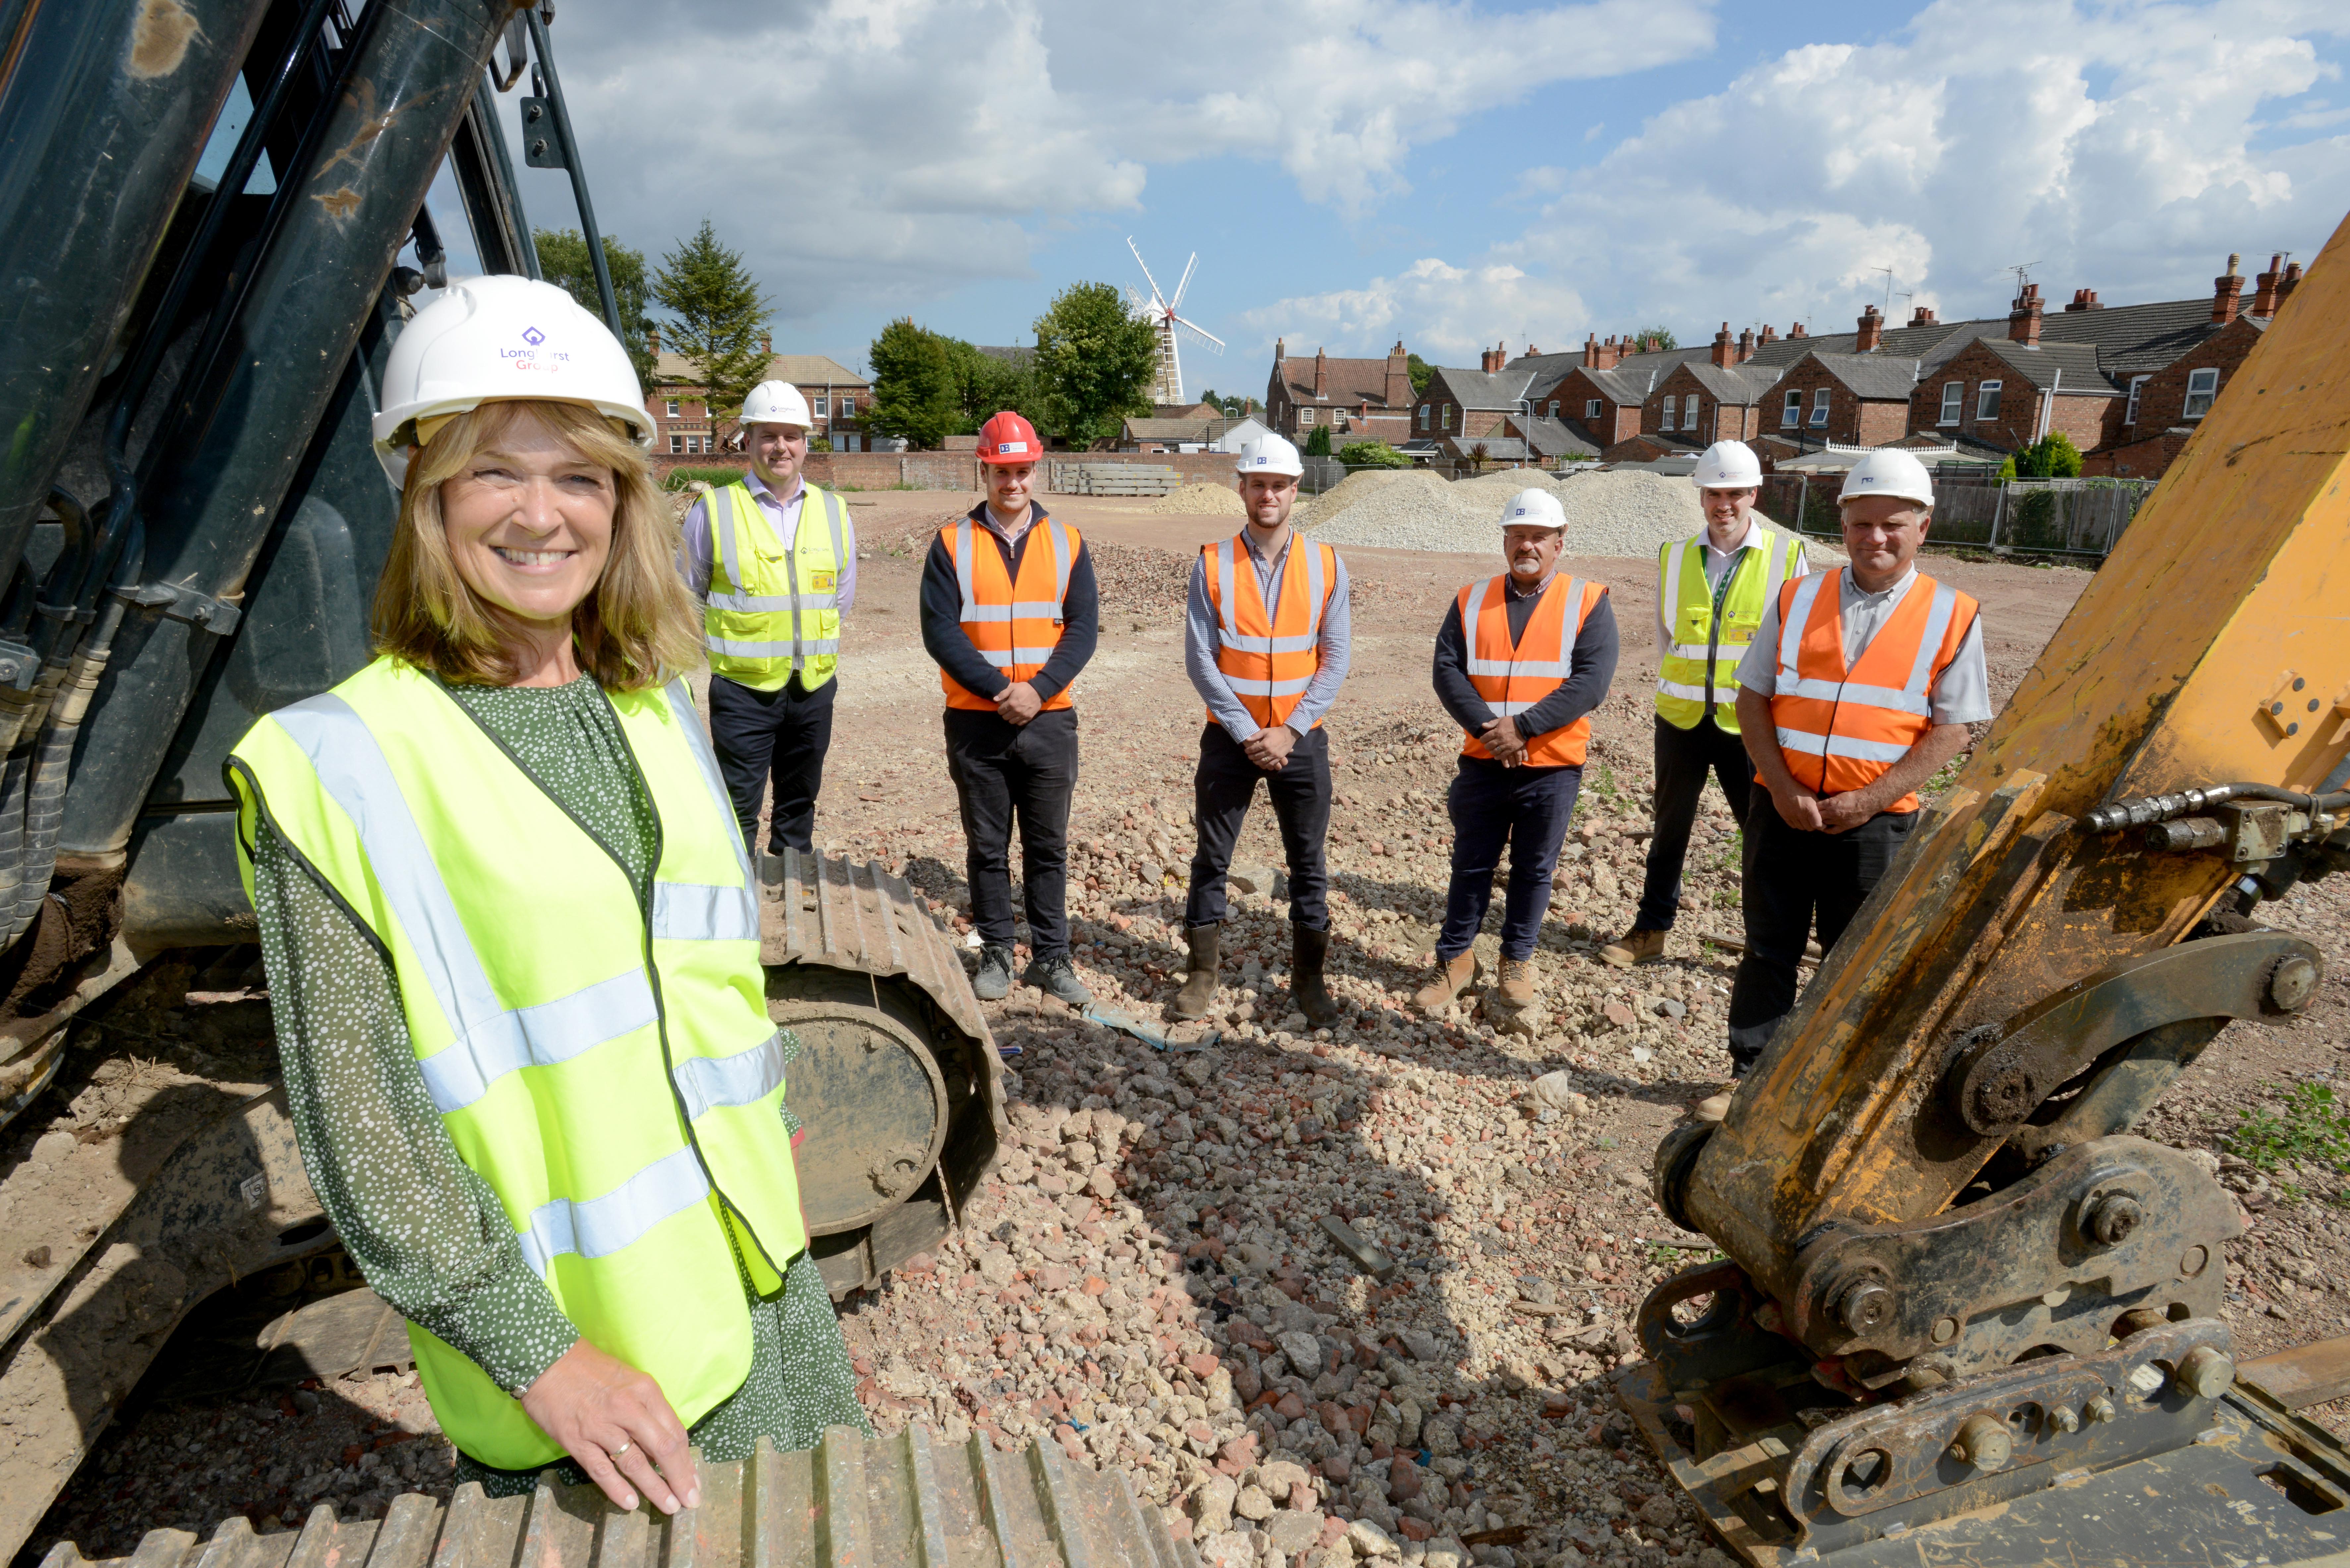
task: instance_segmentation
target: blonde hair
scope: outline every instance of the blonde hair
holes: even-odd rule
[[[411,460],[401,498],[400,520],[376,595],[371,621],[377,649],[459,684],[509,684],[522,674],[495,610],[463,581],[448,543],[441,504],[442,485],[521,422],[535,422],[584,461],[610,470],[616,494],[609,555],[595,588],[572,612],[580,664],[607,690],[630,691],[661,683],[700,658],[699,615],[674,564],[679,536],[641,452],[599,414],[580,405],[538,400],[497,400],[451,418]]]

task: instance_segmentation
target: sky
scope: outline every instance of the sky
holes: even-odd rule
[[[871,337],[899,316],[981,344],[1023,343],[1056,291],[1082,280],[1144,286],[1130,237],[1165,290],[1199,256],[1180,314],[1225,342],[1222,356],[1185,340],[1186,389],[1263,394],[1276,337],[1294,354],[1382,355],[1397,339],[1434,364],[1474,365],[1481,347],[1561,348],[1653,324],[1700,343],[1720,325],[1846,331],[1864,305],[1934,306],[1945,319],[2004,313],[2022,264],[2054,308],[2086,286],[2110,304],[2206,295],[2233,251],[2251,275],[2281,250],[2309,261],[2350,210],[2350,6],[2338,0],[2219,0],[2206,5],[2003,0],[1722,5],[1704,0],[1598,0],[1565,5],[1411,0],[1198,0],[1168,8],[1006,0],[564,0],[551,33],[601,228],[657,259],[707,219],[745,257],[775,305],[775,347],[863,366]],[[541,227],[578,223],[563,174],[523,171],[525,206]],[[463,219],[444,181],[434,204],[462,266]]]

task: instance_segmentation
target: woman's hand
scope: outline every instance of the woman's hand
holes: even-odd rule
[[[573,1458],[617,1507],[634,1511],[639,1490],[667,1515],[699,1505],[700,1492],[684,1426],[653,1378],[582,1340],[578,1340],[520,1397],[524,1410]]]

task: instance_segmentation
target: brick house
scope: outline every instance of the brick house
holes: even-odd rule
[[[1503,424],[1524,416],[1528,389],[1536,377],[1533,369],[1506,368],[1500,349],[1486,350],[1477,370],[1449,367],[1437,367],[1422,389],[1413,411],[1412,439],[1440,443],[1449,439],[1474,440],[1500,433]]]
[[[685,357],[662,348],[657,326],[648,335],[656,365],[646,401],[655,424],[654,453],[658,456],[709,454],[725,452],[736,430],[732,421],[712,421],[703,389]],[[771,337],[762,337],[762,346],[771,356],[765,379],[785,380],[797,387],[810,406],[812,440],[819,434],[830,440],[835,450],[858,451],[865,446],[861,419],[871,404],[871,381],[823,355],[774,355]]]
[[[1601,341],[1591,333],[1579,354],[1540,356],[1532,351],[1506,368],[1534,372],[1529,383],[1535,416],[1565,421],[1595,448],[1604,450],[1640,432],[1643,406],[1664,376],[1704,351],[1689,349],[1659,350],[1635,354],[1630,335]]]
[[[1762,409],[1781,374],[1779,366],[1746,363],[1753,358],[1756,343],[1751,329],[1733,341],[1724,322],[1703,359],[1687,359],[1661,377],[1653,393],[1643,401],[1641,429],[1647,434],[1677,437],[1679,443],[1700,449],[1723,440],[1749,441],[1760,434]]]
[[[1386,358],[1331,358],[1319,348],[1312,360],[1289,358],[1283,341],[1278,339],[1266,397],[1265,422],[1272,430],[1302,445],[1316,427],[1327,427],[1334,447],[1345,441],[1382,441],[1399,447],[1410,435],[1412,397],[1406,349],[1399,339]]]
[[[1919,360],[1879,352],[1862,354],[1811,351],[1787,368],[1770,389],[1762,421],[1763,430],[1812,446],[1828,441],[1871,446],[1889,443],[1908,433]]]

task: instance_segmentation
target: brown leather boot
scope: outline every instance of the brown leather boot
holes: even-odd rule
[[[1178,1020],[1193,1020],[1205,1016],[1218,989],[1221,925],[1212,923],[1185,929],[1190,953],[1186,979],[1168,1010]]]
[[[1431,1012],[1450,1003],[1464,991],[1477,985],[1482,979],[1482,965],[1471,951],[1464,951],[1448,962],[1437,966],[1429,982],[1414,994],[1412,1003],[1423,1012]]]
[[[1665,931],[1635,927],[1619,939],[1600,950],[1599,958],[1610,967],[1627,968],[1635,964],[1657,961],[1664,959],[1667,936]]]
[[[1290,990],[1292,1002],[1305,1014],[1311,1027],[1317,1029],[1330,1027],[1337,1023],[1344,1010],[1328,991],[1324,975],[1329,936],[1327,929],[1318,929],[1293,924],[1293,964]]]
[[[1512,959],[1505,956],[1502,961],[1497,992],[1501,1002],[1512,1010],[1521,1009],[1532,1004],[1535,996],[1534,964],[1530,959]]]

